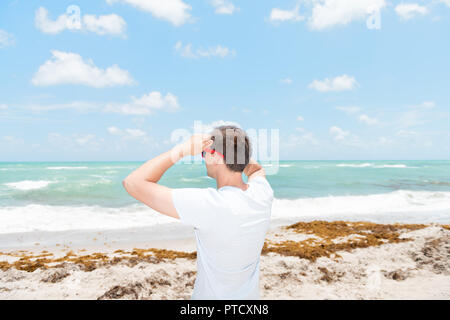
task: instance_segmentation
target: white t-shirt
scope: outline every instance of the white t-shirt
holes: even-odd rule
[[[273,196],[273,192],[267,180],[260,176],[252,179],[246,191],[236,187],[226,186],[219,189],[211,188],[181,188],[172,190],[173,203],[180,217],[181,222],[193,226],[197,244],[197,274],[193,293],[191,299],[259,299],[259,272],[260,256],[266,234],[269,227]]]

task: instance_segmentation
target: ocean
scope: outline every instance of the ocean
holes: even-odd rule
[[[275,193],[272,215],[274,221],[325,220],[363,220],[385,223],[400,222],[423,223],[450,223],[450,161],[280,161],[277,173],[267,177]],[[76,230],[113,230],[139,227],[158,226],[162,228],[175,224],[179,224],[178,220],[161,215],[130,197],[122,186],[122,180],[143,162],[38,162],[10,163],[2,162],[0,166],[0,234],[36,232],[50,232]],[[174,188],[195,187],[200,188],[215,187],[215,181],[206,176],[206,170],[203,163],[186,164],[181,162],[168,170],[160,182],[165,185]]]

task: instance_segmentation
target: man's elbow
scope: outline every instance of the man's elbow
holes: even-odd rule
[[[128,177],[126,178],[122,181],[122,184],[124,188],[127,192],[131,192],[129,191],[132,190],[133,186],[137,185],[136,184],[133,180]]]
[[[148,188],[148,182],[144,180],[136,179],[129,176],[123,180],[122,184],[124,188],[128,193],[134,197],[137,194],[142,190],[146,188]]]

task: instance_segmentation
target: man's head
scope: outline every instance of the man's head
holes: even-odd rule
[[[235,126],[228,125],[217,127],[211,132],[211,138],[214,142],[210,147],[208,152],[204,153],[208,176],[215,178],[220,174],[227,174],[242,173],[244,169],[249,162],[251,154],[251,147],[249,139],[245,131]]]

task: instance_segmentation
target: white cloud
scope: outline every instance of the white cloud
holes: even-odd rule
[[[309,143],[313,145],[317,145],[319,144],[317,140],[312,132],[305,132],[304,134],[300,135],[300,141],[303,142]]]
[[[308,87],[319,91],[323,92],[334,91],[340,91],[351,90],[355,87],[357,83],[354,77],[349,76],[344,74],[344,75],[336,77],[331,79],[327,78],[322,81],[314,80]]]
[[[354,114],[360,111],[362,109],[356,106],[337,106],[339,107],[335,107],[335,109],[339,110],[348,114]]]
[[[95,135],[91,134],[86,134],[82,135],[75,135],[73,136],[74,140],[78,145],[83,146],[87,145],[88,143],[92,142],[95,137]]]
[[[6,135],[4,136],[0,136],[0,148],[2,151],[2,158],[4,158],[7,156],[7,152],[11,151],[12,152],[17,151],[19,147],[20,148],[27,148],[27,146],[24,139],[23,138],[10,135]]]
[[[375,118],[372,118],[365,114],[359,114],[361,115],[357,116],[358,121],[364,123],[368,125],[377,125],[381,124],[379,120]],[[334,108],[345,113],[349,115],[353,115],[358,113],[358,112],[362,109],[356,106],[339,106]]]
[[[379,123],[378,119],[374,118],[372,118],[364,114],[362,116],[361,114],[358,118],[359,121],[365,123],[369,125],[374,125],[379,124]]]
[[[39,67],[32,79],[32,83],[37,86],[47,86],[63,84],[76,84],[89,86],[98,88],[103,87],[109,87],[134,84],[134,80],[126,70],[120,69],[116,64],[105,69],[101,69],[95,66],[92,60],[84,61],[79,54],[54,50],[52,52],[52,58]]]
[[[445,4],[450,7],[450,0],[440,0],[440,2]]]
[[[124,35],[126,28],[126,23],[124,19],[119,16],[115,14],[106,15],[102,15],[97,18],[95,15],[89,15],[87,14],[83,16],[83,23],[84,29],[89,31],[94,32],[100,35],[104,35],[108,34],[113,35]]]
[[[336,126],[332,126],[329,130],[330,134],[334,137],[334,140],[338,141],[342,141],[346,139],[346,137],[348,137],[350,133],[349,131],[345,131],[342,129]]]
[[[29,110],[35,112],[42,112],[58,110],[67,110],[72,109],[81,112],[85,112],[92,111],[98,109],[98,103],[90,102],[78,101],[74,101],[74,102],[55,104],[41,105],[37,104],[33,104],[25,106],[24,105],[24,109]]]
[[[211,3],[215,8],[215,13],[220,14],[233,14],[238,8],[234,6],[234,5],[231,1],[225,0],[212,0]]]
[[[158,110],[171,112],[176,111],[180,108],[177,97],[171,93],[167,93],[165,97],[159,92],[155,91],[144,95],[139,98],[131,97],[131,101],[127,103],[107,102],[109,103],[101,102],[77,101],[66,103],[44,105],[34,104],[22,106],[18,107],[18,108],[31,111],[32,112],[43,112],[63,110],[73,110],[84,113],[91,112],[118,113],[128,115],[150,115]],[[145,120],[140,116],[139,121],[142,124]]]
[[[281,142],[284,149],[284,147],[304,146],[304,145],[317,146],[320,144],[313,133],[308,131],[303,128],[298,127],[294,129],[299,133],[291,134],[289,135],[287,139],[283,139]]]
[[[142,139],[147,137],[147,132],[144,131],[139,129],[130,129],[132,128],[124,129],[120,129],[114,126],[112,126],[107,128],[107,131],[112,135],[121,136],[122,138],[126,140],[131,139]]]
[[[192,9],[190,5],[187,4],[181,0],[106,0],[107,3],[110,4],[117,2],[127,3],[143,11],[149,12],[155,17],[159,19],[166,20],[170,22],[175,26],[179,26],[184,24],[191,20],[191,16],[189,12]]]
[[[21,138],[16,137],[9,135],[1,137],[1,140],[10,145],[14,145],[23,144],[24,142],[25,141]]]
[[[94,134],[80,134],[76,133],[68,136],[62,135],[63,134],[52,132],[54,133],[49,133],[47,139],[49,143],[62,149],[69,150],[74,149],[72,148],[93,149],[98,150],[102,145],[105,139],[101,138],[97,138]]]
[[[297,119],[299,121],[304,121],[304,118],[302,116],[298,116]]]
[[[125,129],[126,134],[131,137],[134,138],[138,138],[146,136],[148,134],[144,131],[139,129]]]
[[[374,145],[377,146],[387,146],[392,145],[395,141],[386,137],[380,137],[375,141]]]
[[[235,50],[230,50],[229,48],[219,45],[218,45],[214,47],[210,47],[206,50],[202,49],[197,49],[197,55],[200,57],[207,57],[207,58],[216,56],[221,58],[225,58],[227,56],[235,56],[236,54]]]
[[[145,131],[140,129],[135,128],[131,128],[121,129],[115,126],[111,126],[106,129],[108,133],[119,138],[114,141],[114,146],[117,151],[124,151],[128,149],[132,143],[136,143],[141,147],[144,143],[146,146],[146,148],[151,147],[158,147],[159,143],[151,136]]]
[[[424,124],[426,122],[425,118],[423,114],[420,110],[416,109],[415,110],[411,110],[406,112],[401,115],[399,119],[399,123],[400,127],[405,128],[413,127],[415,126]]]
[[[132,102],[124,104],[110,103],[103,109],[104,112],[108,112],[117,113],[128,115],[149,115],[153,113],[158,110],[171,111],[175,111],[179,109],[179,106],[177,97],[171,93],[167,93],[164,97],[160,92],[154,91],[137,98],[132,97]]]
[[[418,109],[431,109],[435,107],[435,102],[433,101],[425,101],[418,105],[411,106],[411,108]]]
[[[332,27],[336,25],[345,25],[355,20],[362,20],[372,13],[380,10],[386,6],[385,0],[314,0],[313,5],[312,14],[308,21],[309,27],[316,30],[320,30]]]
[[[192,51],[192,44],[186,44],[183,48],[183,45],[181,41],[179,41],[175,44],[174,48],[175,48],[177,52],[180,52],[180,55],[186,58],[197,58],[197,57]]]
[[[0,48],[2,48],[13,45],[15,43],[15,39],[13,35],[8,33],[5,31],[0,29]]]
[[[4,104],[0,104],[0,110],[4,110],[8,109],[8,105]]]
[[[110,134],[115,135],[122,135],[123,133],[124,132],[120,129],[114,126],[110,126],[112,127],[108,127],[107,130]]]
[[[270,21],[275,23],[279,22],[294,21],[300,21],[304,19],[304,17],[299,14],[299,6],[297,5],[296,7],[291,10],[284,10],[277,8],[273,8],[271,11],[269,18]]]
[[[359,148],[367,146],[367,143],[363,143],[357,135],[353,134],[349,131],[346,131],[337,126],[333,126],[329,128],[329,132],[332,136],[334,141],[338,142],[343,145],[351,147],[355,147]]]
[[[190,43],[183,46],[182,42],[178,41],[174,47],[177,52],[179,52],[182,57],[194,59],[201,58],[208,58],[215,57],[224,58],[228,56],[234,57],[236,54],[235,50],[231,50],[224,46],[218,45],[214,47],[210,47],[206,49],[200,48],[193,51],[192,48],[192,44]]]
[[[68,28],[69,18],[65,13],[61,15],[54,21],[49,18],[49,14],[48,10],[43,7],[39,7],[35,14],[35,24],[36,28],[45,33],[50,34],[55,34],[59,33],[63,31]]]
[[[282,83],[287,84],[291,84],[293,82],[291,78],[287,77],[289,78],[285,78],[281,80]]]
[[[179,107],[177,97],[168,92],[164,98],[160,92],[155,91],[142,96],[142,97],[137,99],[133,97],[134,105],[139,106],[155,109],[178,109]]]
[[[413,18],[417,15],[425,15],[429,12],[428,11],[427,7],[414,3],[401,3],[395,7],[395,10],[398,16],[405,20],[408,20]]]
[[[82,17],[74,18],[72,16],[65,13],[61,15],[55,20],[50,20],[48,9],[41,7],[35,12],[35,26],[42,32],[48,34],[57,34],[66,30],[75,31],[87,31],[96,33],[100,35],[125,35],[126,23],[123,18],[115,14],[95,16],[96,15],[86,14]]]
[[[402,138],[408,138],[417,136],[417,132],[410,130],[400,130],[395,134],[398,136]]]
[[[422,125],[428,122],[432,121],[432,118],[437,119],[438,116],[440,118],[444,115],[438,115],[431,110],[431,109],[435,108],[435,101],[425,101],[421,103],[422,104],[409,106],[408,110],[400,115],[398,120],[398,124],[400,128],[408,128],[417,126]]]

